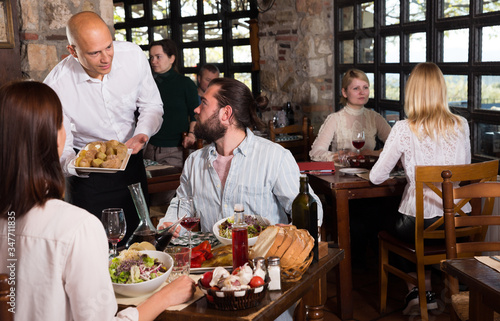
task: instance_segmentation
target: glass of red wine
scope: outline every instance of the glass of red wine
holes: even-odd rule
[[[353,133],[352,138],[352,143],[355,148],[356,148],[358,156],[360,154],[360,150],[365,144],[365,134],[364,130],[360,130],[356,131],[356,129]]]
[[[188,232],[188,240],[189,248],[192,248],[191,237],[192,229],[200,222],[200,218],[194,206],[193,198],[180,198],[178,201],[177,216],[179,220],[182,217],[187,214],[180,222],[181,226],[185,228]]]
[[[117,244],[122,240],[126,233],[126,222],[124,213],[123,209],[119,208],[110,208],[102,210],[101,220],[105,230],[108,240],[112,245],[111,257],[117,257]]]

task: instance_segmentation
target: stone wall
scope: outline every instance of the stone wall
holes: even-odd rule
[[[295,108],[295,119],[301,119],[303,114],[308,116],[317,132],[327,115],[333,111],[334,91],[333,77],[334,71],[333,34],[333,0],[280,0],[275,2],[272,9],[264,13],[259,14],[259,37],[261,90],[270,100],[270,107],[262,113],[265,120],[271,119],[276,111],[289,100]]]
[[[66,23],[73,14],[83,11],[93,11],[101,15],[101,16],[112,29],[113,23],[113,5],[112,0],[52,0],[48,1],[38,0],[19,0],[19,4],[21,9],[20,17],[21,43],[21,67],[24,74],[31,79],[42,81],[54,66],[62,59],[68,55],[65,29]]]

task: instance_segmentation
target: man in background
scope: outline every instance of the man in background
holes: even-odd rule
[[[197,76],[198,88],[198,95],[201,97],[206,90],[211,80],[216,79],[214,78],[219,78],[220,74],[219,70],[216,65],[212,64],[205,64],[205,65],[201,67],[199,71]]]

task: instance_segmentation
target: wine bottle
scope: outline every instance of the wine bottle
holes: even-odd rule
[[[294,200],[292,204],[292,224],[296,226],[299,229],[306,229],[313,238],[315,243],[313,249],[314,262],[318,261],[318,234],[317,211],[317,204],[314,198],[309,193],[308,176],[303,174],[300,177],[300,189],[299,193]]]
[[[287,102],[286,105],[285,111],[288,122],[288,125],[293,125],[295,122],[294,116],[294,112],[290,102]]]

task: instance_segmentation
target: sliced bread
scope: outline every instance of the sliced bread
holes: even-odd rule
[[[276,240],[276,236],[280,230],[280,228],[276,226],[268,226],[265,230],[261,232],[255,244],[252,248],[249,254],[249,258],[252,259],[258,257],[265,257],[273,245]]]

